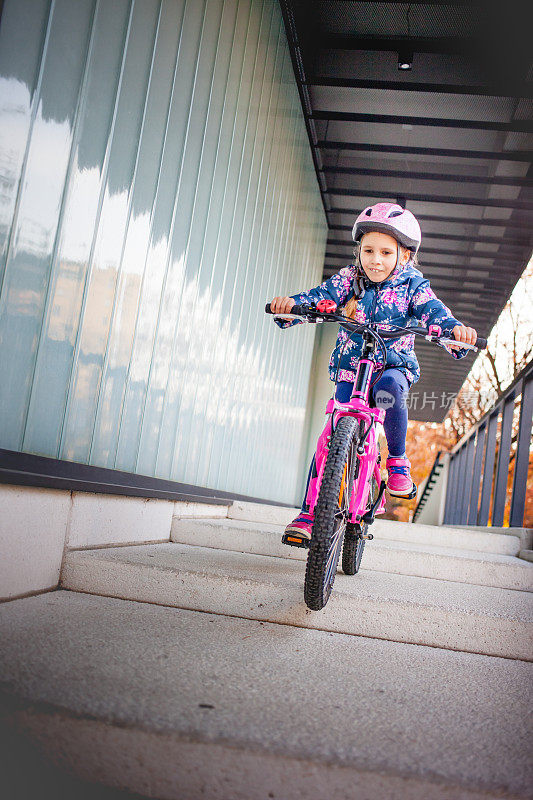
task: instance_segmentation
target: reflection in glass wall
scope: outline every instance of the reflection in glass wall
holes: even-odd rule
[[[290,503],[295,502],[314,329],[309,325],[281,332],[263,312],[266,300],[318,284],[322,270],[326,225],[277,0],[61,0],[6,0],[0,32],[0,447],[140,473]]]

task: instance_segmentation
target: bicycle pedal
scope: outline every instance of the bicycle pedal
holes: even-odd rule
[[[310,540],[302,536],[297,535],[292,533],[288,534],[284,533],[282,537],[282,543],[290,546],[304,548],[309,548]]]
[[[396,494],[389,492],[390,496],[396,497],[400,499],[412,499],[416,497],[417,493],[417,485],[413,483],[413,487],[410,492],[409,494],[403,495]]]
[[[359,538],[363,539],[364,540],[371,540],[374,538],[373,534],[369,533],[364,533],[366,534],[360,534]]]

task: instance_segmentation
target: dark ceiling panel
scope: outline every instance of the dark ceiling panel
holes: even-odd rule
[[[311,149],[330,232],[324,267],[324,278],[352,261],[351,225],[361,209],[380,200],[401,202],[420,219],[423,236],[419,265],[439,296],[458,317],[487,337],[526,265],[533,248],[533,72],[529,27],[524,23],[530,3],[509,0],[504,7],[493,0],[434,0],[430,2],[331,0],[280,0]],[[413,387],[421,396],[438,386],[439,392],[457,393],[473,362],[473,356],[460,360],[441,357],[429,343],[416,341],[422,372],[421,381]],[[410,418],[442,421],[447,408],[411,409]],[[413,54],[411,71],[398,71],[398,50],[408,48]]]
[[[327,2],[307,2],[301,0],[293,5],[305,8],[308,15],[312,14],[316,27],[325,34],[377,36],[403,36],[409,28],[413,35],[426,36],[473,36],[479,28],[477,11],[483,7],[483,3],[419,3],[367,2],[356,0],[349,2],[341,2],[334,0]]]

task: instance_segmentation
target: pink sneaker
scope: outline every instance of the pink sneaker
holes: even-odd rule
[[[311,539],[312,528],[314,517],[310,513],[301,512],[285,529],[282,539],[283,543],[295,546],[306,547]]]
[[[391,495],[410,499],[416,495],[417,488],[410,475],[410,461],[406,458],[393,457],[389,456],[386,461],[386,467],[388,472],[387,489]]]

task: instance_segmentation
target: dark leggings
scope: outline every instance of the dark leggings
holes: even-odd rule
[[[369,402],[370,407],[381,407],[385,409],[384,429],[390,456],[401,456],[405,452],[408,415],[407,407],[405,402],[409,389],[409,383],[404,373],[393,367],[385,369],[381,377],[371,390]],[[353,382],[342,381],[337,384],[335,398],[342,403],[348,403],[353,389]],[[317,472],[314,454],[310,467],[301,511],[308,511],[305,501],[310,480]]]

